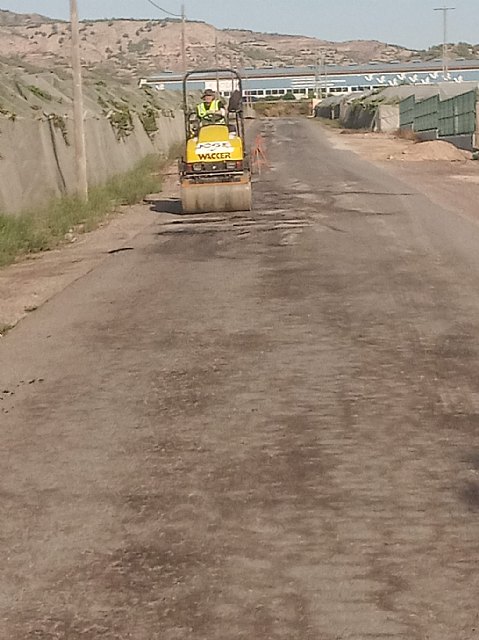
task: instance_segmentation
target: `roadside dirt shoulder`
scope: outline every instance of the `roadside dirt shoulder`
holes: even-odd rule
[[[0,335],[42,304],[93,269],[113,252],[127,250],[129,241],[155,220],[150,208],[139,204],[114,215],[97,230],[74,238],[74,242],[62,246],[57,250],[32,256],[0,271]],[[383,168],[427,196],[436,204],[457,214],[469,217],[479,222],[479,211],[477,205],[479,198],[479,163],[465,158],[461,161],[439,160],[435,161],[423,160],[408,161],[407,156],[416,143],[387,135],[371,133],[349,133],[343,136],[340,131],[323,128],[330,142],[336,148],[355,153],[372,163]],[[171,198],[175,191],[176,177],[171,170],[166,177],[161,198]]]
[[[96,267],[112,253],[128,250],[129,241],[155,221],[155,215],[151,209],[142,204],[126,207],[113,214],[94,231],[76,236],[69,242],[52,251],[32,255],[10,266],[0,269],[0,336],[18,323],[21,319]],[[170,171],[166,176],[161,194],[162,199],[168,198],[174,190],[177,176]],[[153,194],[151,201],[156,200]]]
[[[479,222],[479,211],[477,204],[479,197],[479,162],[468,159],[466,153],[459,152],[456,160],[422,160],[419,149],[423,144],[397,138],[391,135],[374,133],[355,133],[341,134],[340,130],[328,130],[327,135],[331,143],[335,148],[353,152],[370,162],[383,168],[427,196],[434,203],[459,215],[465,215]],[[430,156],[429,152],[423,156]]]

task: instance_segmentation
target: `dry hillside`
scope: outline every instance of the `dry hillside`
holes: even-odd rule
[[[54,22],[54,20],[45,16],[37,14],[20,14],[6,10],[0,10],[0,26],[23,26],[34,23],[38,24]]]
[[[401,47],[373,41],[356,41],[337,43],[307,37],[259,33],[241,30],[219,30],[209,24],[198,22],[187,22],[187,54],[190,67],[214,65],[214,41],[218,37],[220,65],[232,64],[236,66],[255,67],[315,64],[322,56],[327,63],[363,62],[373,59],[382,60],[407,59],[414,53]],[[179,70],[181,65],[180,41],[181,25],[175,20],[121,20],[83,22],[81,26],[82,55],[86,65],[92,68],[103,67],[132,74],[145,73],[168,69]],[[22,62],[38,64],[48,68],[68,62],[70,34],[68,24],[35,15],[22,15],[0,10],[0,50],[8,57],[12,57]]]

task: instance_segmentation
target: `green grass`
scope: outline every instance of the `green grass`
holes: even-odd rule
[[[66,197],[52,201],[48,206],[34,211],[27,211],[17,216],[0,214],[0,266],[4,266],[15,261],[18,257],[49,250],[60,244],[70,230],[81,226],[81,231],[88,231],[93,229],[110,214],[121,205],[131,205],[141,201],[147,194],[161,191],[161,171],[166,163],[155,156],[150,156],[143,161],[132,171],[113,178],[103,185],[90,189],[88,202],[83,202],[76,197]]]

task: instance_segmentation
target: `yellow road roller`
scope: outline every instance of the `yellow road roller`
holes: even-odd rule
[[[185,119],[186,144],[184,154],[179,163],[182,208],[184,213],[195,213],[241,211],[250,211],[252,206],[251,177],[248,156],[246,152],[245,133],[243,110],[243,93],[241,76],[232,69],[207,69],[187,72],[183,80],[183,95]],[[232,93],[225,115],[212,114],[207,118],[199,118],[197,111],[189,103],[189,81],[193,87],[199,76],[216,74],[222,78],[231,78],[233,85],[237,87]]]

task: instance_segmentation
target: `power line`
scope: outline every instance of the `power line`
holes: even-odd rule
[[[152,0],[148,0],[146,1],[157,9],[170,16],[178,18],[182,18],[182,15],[176,14],[169,11],[161,7]]]
[[[152,0],[147,0],[147,2],[157,9],[168,15],[181,19],[181,47],[182,65],[183,71],[185,74],[187,70],[186,47],[186,19],[185,6],[183,3],[181,6],[181,14],[176,14],[169,11],[161,7]]]

